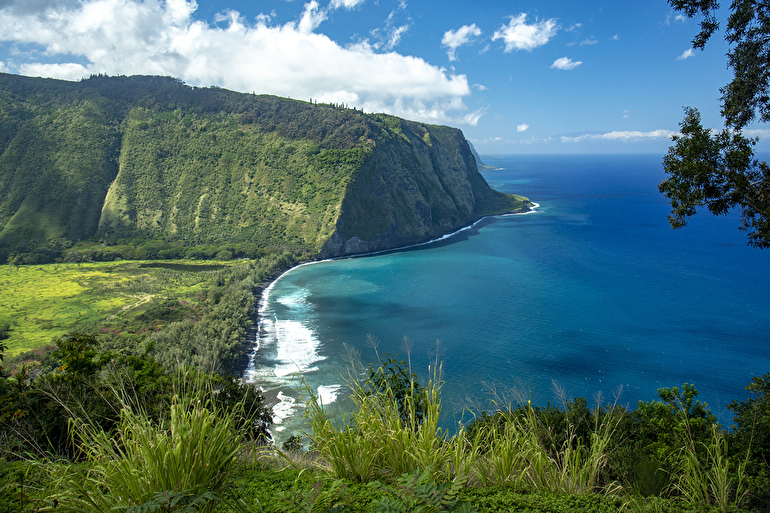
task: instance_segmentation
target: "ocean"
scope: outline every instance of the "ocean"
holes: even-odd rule
[[[562,398],[587,397],[589,404],[615,402],[634,407],[639,400],[657,400],[657,388],[693,384],[725,427],[732,419],[725,405],[748,396],[745,389],[752,377],[770,372],[770,251],[748,247],[738,213],[717,217],[702,211],[683,229],[671,231],[666,218],[670,207],[656,186],[664,177],[660,155],[512,155],[484,159],[500,169],[482,172],[493,189],[524,195],[540,206],[531,214],[488,217],[442,241],[377,255],[320,262],[295,268],[274,282],[261,300],[259,334],[245,378],[261,385],[276,411],[276,440],[302,430],[302,388],[312,389],[327,404],[345,407],[348,348],[356,349],[365,365],[387,356],[408,358],[417,375],[426,379],[437,361],[443,366],[443,400],[446,427],[471,419],[474,411],[495,409],[494,398],[561,404]],[[377,340],[377,352],[367,340]]]

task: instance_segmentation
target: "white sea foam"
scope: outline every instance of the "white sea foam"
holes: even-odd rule
[[[277,352],[274,373],[278,378],[289,376],[296,373],[301,374],[316,370],[315,363],[326,359],[317,353],[319,342],[314,332],[301,322],[290,320],[274,320],[276,348]]]
[[[502,214],[501,217],[503,217],[525,215],[533,214],[538,212],[537,210],[540,206],[540,204],[532,202],[532,207],[529,211],[525,212],[514,213],[506,214]]]
[[[336,385],[322,385],[317,388],[318,398],[322,405],[328,405],[336,401],[336,400],[342,387],[343,386],[334,384]]]
[[[303,289],[298,289],[291,293],[280,296],[277,300],[279,303],[293,310],[300,309],[306,309],[308,305],[307,300],[309,293],[308,289],[302,288]]]
[[[271,430],[279,432],[286,428],[282,425],[285,419],[293,416],[298,406],[295,398],[285,394],[282,392],[278,392],[277,397],[278,403],[273,406],[273,422],[274,426]]]

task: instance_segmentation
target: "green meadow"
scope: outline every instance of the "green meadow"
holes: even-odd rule
[[[229,262],[166,262],[154,264],[136,261],[18,266],[4,266],[0,268],[0,328],[9,325],[6,342],[9,356],[42,348],[51,344],[53,339],[75,329],[84,329],[132,319],[157,303],[171,298],[196,303],[215,271],[233,264]]]

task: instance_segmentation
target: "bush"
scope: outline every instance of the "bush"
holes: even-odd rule
[[[196,511],[212,511],[218,499],[228,496],[226,482],[239,466],[245,447],[242,443],[249,433],[239,418],[241,405],[231,408],[223,408],[216,405],[210,389],[193,384],[172,399],[167,420],[155,421],[140,408],[133,406],[122,397],[121,419],[113,436],[92,423],[80,418],[71,420],[72,435],[86,464],[82,466],[56,463],[46,464],[51,473],[51,499],[61,507],[79,511],[102,511],[133,508],[146,509],[163,504],[166,511],[194,506]]]

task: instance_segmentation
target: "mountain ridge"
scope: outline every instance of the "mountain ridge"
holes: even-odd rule
[[[228,247],[235,257],[244,246],[244,257],[262,249],[290,250],[314,257],[330,257],[392,248],[427,241],[462,227],[484,215],[529,209],[527,199],[493,191],[479,173],[469,145],[459,129],[409,121],[385,114],[368,114],[346,107],[208,88],[189,87],[173,77],[117,77],[95,76],[75,83],[0,73],[0,259],[19,258],[26,262],[59,260],[71,247],[100,246],[95,258],[189,256],[189,248],[199,246]],[[146,246],[150,240],[163,250],[117,254],[113,248]]]

